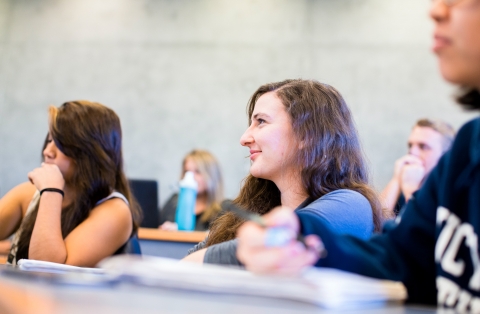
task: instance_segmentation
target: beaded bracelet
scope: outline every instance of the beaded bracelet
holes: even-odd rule
[[[40,191],[40,196],[41,196],[43,192],[55,192],[60,193],[64,198],[64,191],[60,189],[54,188],[45,188]]]

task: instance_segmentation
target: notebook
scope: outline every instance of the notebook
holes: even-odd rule
[[[268,275],[257,275],[241,269],[212,265],[202,265],[165,258],[145,256],[120,255],[105,259],[98,265],[108,273],[117,276],[123,281],[146,286],[181,289],[214,293],[261,296],[262,297],[287,299],[315,304],[328,309],[344,309],[375,306],[388,302],[403,302],[407,297],[407,292],[402,283],[371,278],[338,270],[326,268],[309,268],[298,277],[288,277]]]

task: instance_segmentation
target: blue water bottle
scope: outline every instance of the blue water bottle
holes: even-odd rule
[[[177,204],[176,211],[175,221],[178,226],[178,230],[189,231],[194,231],[196,223],[195,208],[198,185],[194,178],[194,173],[190,171],[187,171],[184,176],[184,177],[180,182],[180,191]]]

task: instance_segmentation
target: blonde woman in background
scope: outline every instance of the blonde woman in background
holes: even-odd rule
[[[203,150],[193,150],[184,157],[182,164],[182,168],[181,177],[182,179],[187,171],[193,171],[195,180],[198,184],[197,198],[195,208],[196,222],[195,231],[201,231],[208,230],[211,222],[215,219],[222,210],[223,192],[223,181],[219,164],[215,157],[207,151]],[[175,222],[175,217],[178,198],[178,194],[176,193],[170,197],[170,198],[162,209],[160,215],[160,224],[159,228],[163,230],[177,230],[178,226]]]

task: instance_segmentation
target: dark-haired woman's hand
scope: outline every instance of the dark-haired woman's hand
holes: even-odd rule
[[[31,183],[35,185],[36,189],[40,191],[46,188],[56,188],[62,190],[64,189],[65,181],[61,172],[57,165],[48,163],[42,163],[41,167],[36,168],[28,173],[28,177]]]

